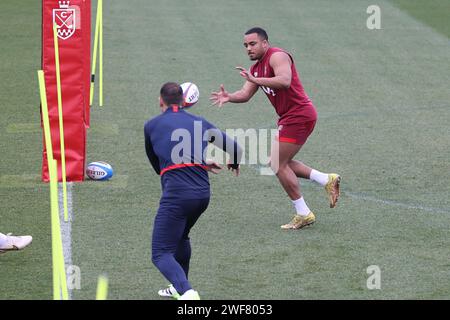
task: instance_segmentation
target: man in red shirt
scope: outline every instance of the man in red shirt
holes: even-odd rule
[[[312,180],[324,186],[329,198],[331,208],[335,207],[340,194],[340,176],[334,173],[326,174],[311,168],[299,161],[292,159],[300,150],[313,130],[317,119],[316,109],[304,90],[298,75],[292,56],[281,48],[270,47],[266,30],[256,27],[247,31],[244,36],[244,45],[250,60],[257,62],[248,70],[238,66],[241,75],[246,81],[241,89],[232,93],[227,92],[222,84],[219,91],[211,94],[213,105],[221,106],[227,102],[240,103],[247,102],[256,92],[259,87],[263,90],[275,109],[279,117],[278,124],[278,136],[272,147],[271,154],[271,168],[276,174],[282,186],[292,201],[297,213],[289,223],[281,226],[282,229],[300,229],[315,222],[315,217],[306,204],[301,194],[297,177]]]

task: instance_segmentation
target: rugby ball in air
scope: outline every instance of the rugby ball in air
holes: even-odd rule
[[[108,163],[100,161],[96,161],[98,162],[93,162],[89,163],[86,170],[86,174],[90,179],[95,180],[106,180],[110,179],[113,175],[113,171],[112,167]]]
[[[186,82],[182,84],[181,85],[183,92],[183,107],[186,108],[190,107],[197,103],[199,99],[199,90],[197,86],[193,83],[189,82]]]

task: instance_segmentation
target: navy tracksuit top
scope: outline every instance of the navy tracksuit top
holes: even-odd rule
[[[242,150],[236,142],[209,122],[203,118],[189,113],[175,105],[169,107],[165,112],[147,121],[144,128],[146,153],[156,173],[161,175],[162,198],[187,199],[197,199],[210,198],[210,188],[208,174],[205,168],[205,150],[209,141],[231,155],[233,167],[237,168],[242,155]]]

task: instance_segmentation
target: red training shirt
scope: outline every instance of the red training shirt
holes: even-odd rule
[[[291,60],[291,66],[292,78],[290,87],[286,89],[273,89],[268,87],[260,86],[274,107],[279,116],[278,125],[284,125],[295,124],[300,122],[315,121],[317,118],[317,112],[312,102],[304,90],[297,72],[292,56],[284,50],[280,48],[270,47],[261,60],[258,60],[255,64],[251,66],[250,71],[254,77],[270,78],[275,76],[274,71],[269,62],[272,55],[276,52],[284,52],[288,54]]]

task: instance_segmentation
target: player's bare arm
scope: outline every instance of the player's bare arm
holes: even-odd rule
[[[234,176],[238,177],[240,173],[240,166],[238,165],[237,167],[233,167],[232,163],[230,162],[228,162],[227,166],[228,170],[231,170]]]
[[[248,81],[246,81],[241,89],[232,93],[228,93],[224,88],[223,83],[220,87],[220,90],[217,92],[212,92],[210,99],[213,105],[217,105],[221,108],[226,102],[239,103],[244,103],[248,101],[255,94],[258,89],[258,85]]]
[[[271,57],[269,62],[274,71],[275,76],[270,78],[258,78],[253,76],[249,71],[244,68],[240,67],[236,67],[240,72],[241,76],[245,78],[249,82],[250,82],[259,86],[269,87],[275,89],[286,89],[290,87],[292,77],[291,64],[291,60],[288,54],[281,52],[275,52]]]

